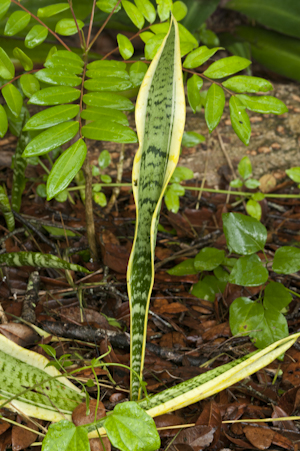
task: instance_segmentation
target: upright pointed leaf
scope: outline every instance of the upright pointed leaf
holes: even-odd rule
[[[190,79],[189,77],[187,84],[187,88],[188,100],[194,114],[197,110],[198,105],[199,106],[201,107],[201,103],[200,90],[203,84],[203,80],[198,76],[195,73]]]
[[[144,18],[142,14],[139,10],[134,4],[129,1],[125,0],[122,0],[122,5],[126,13],[135,26],[139,29],[142,29],[144,25]]]
[[[10,80],[15,77],[14,76],[15,74],[15,70],[14,66],[6,52],[4,51],[2,47],[0,47],[0,77],[1,77],[6,80]]]
[[[124,35],[119,33],[117,36],[117,40],[119,48],[120,53],[124,60],[130,59],[134,52],[134,48],[130,40]]]
[[[208,90],[206,99],[205,110],[205,118],[210,134],[214,130],[219,123],[221,119],[223,112],[225,104],[225,95],[223,89],[219,86],[213,83]]]
[[[16,119],[19,115],[20,115],[23,103],[23,99],[21,94],[17,88],[11,83],[5,86],[2,90],[2,94],[11,112]]]
[[[144,361],[145,335],[148,311],[154,276],[154,252],[161,201],[167,185],[178,161],[185,119],[185,99],[182,78],[179,37],[179,33],[176,20],[172,18],[169,32],[150,66],[140,89],[136,107],[136,117],[137,131],[140,145],[134,161],[133,174],[133,189],[137,212],[137,218],[134,242],[129,262],[127,278],[131,312],[131,368],[142,375]],[[131,372],[131,394],[133,400],[139,396],[139,381]]]
[[[25,42],[24,42],[26,47],[31,49],[41,44],[46,39],[48,35],[48,31],[47,28],[46,28],[41,25],[34,25],[28,33],[25,38]]]
[[[4,35],[9,36],[13,36],[25,28],[29,23],[31,18],[30,14],[24,11],[16,11],[11,14],[5,26],[4,33]]]

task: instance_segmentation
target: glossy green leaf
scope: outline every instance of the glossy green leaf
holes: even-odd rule
[[[221,119],[223,112],[225,104],[225,95],[223,89],[219,86],[213,83],[208,90],[206,98],[205,113],[205,118],[210,134],[214,130],[219,123]]]
[[[8,129],[8,122],[7,115],[2,105],[0,105],[0,136],[2,139],[5,135]]]
[[[2,47],[0,47],[0,77],[1,77],[6,80],[11,80],[15,75],[15,70],[14,66],[6,52],[4,51]]]
[[[254,189],[259,187],[260,186],[260,182],[257,180],[253,178],[251,178],[245,181],[245,186],[249,189]],[[263,200],[261,199],[254,199],[257,200]]]
[[[103,169],[107,168],[111,162],[111,159],[110,154],[107,150],[103,150],[100,154],[98,159],[98,163],[100,168]]]
[[[62,420],[57,423],[51,424],[48,429],[46,436],[43,440],[42,447],[42,451],[88,451],[90,448],[88,436],[87,432],[85,428],[81,426],[76,427],[72,422],[66,420]]]
[[[171,189],[167,189],[166,193],[164,197],[165,204],[168,210],[175,214],[177,214],[179,210],[180,206],[180,201],[179,196],[175,191]]]
[[[87,151],[85,142],[81,139],[80,139],[72,145],[60,155],[60,156],[55,162],[48,177],[47,182],[47,200],[50,200],[66,188],[78,172],[80,169],[86,157]]]
[[[191,78],[188,79],[187,84],[187,88],[188,100],[194,114],[195,113],[197,112],[197,107],[201,106],[201,102],[200,91],[203,85],[203,80],[198,75],[194,74]]]
[[[146,43],[155,35],[149,31],[145,31],[145,32],[140,33],[140,35],[139,35],[143,42]]]
[[[31,59],[20,49],[16,47],[15,49],[14,47],[13,53],[14,57],[18,59],[26,72],[32,70],[33,66],[33,63]]]
[[[109,76],[107,72],[107,71],[112,70],[126,71],[126,63],[122,62],[123,61],[107,60],[97,60],[88,64],[87,67],[88,70],[96,70],[103,71],[104,76]],[[113,74],[113,76],[121,76],[119,75]]]
[[[250,335],[252,337],[252,341],[257,348],[261,349],[265,348],[276,341],[280,339],[284,338],[288,336],[288,327],[286,318],[279,312],[274,309],[268,309],[264,311],[264,315],[263,320],[259,323],[257,323],[254,330]]]
[[[214,248],[208,247],[206,247],[200,250],[200,251],[196,256],[194,260],[194,265],[196,270],[201,271],[211,271],[219,266],[223,261],[225,256],[225,251]]]
[[[187,5],[183,2],[181,1],[177,1],[173,3],[173,8],[172,12],[174,16],[177,21],[181,21],[186,16],[188,9]]]
[[[80,66],[84,66],[84,62],[81,57],[77,54],[76,53],[65,50],[58,50],[51,56],[50,60],[47,60],[47,62],[52,61],[56,64],[59,65],[63,64],[67,66],[65,70],[69,70],[69,66],[71,66],[75,63]]]
[[[229,101],[230,115],[231,123],[234,130],[237,135],[242,142],[247,146],[250,142],[251,130],[251,125],[248,114],[245,110],[245,106],[237,97],[231,96]]]
[[[54,68],[47,68],[39,71],[35,73],[35,77],[40,81],[56,85],[75,87],[81,85],[82,79],[71,73],[67,71],[58,70]]]
[[[118,5],[116,9],[115,7],[119,1],[117,0],[99,0],[96,4],[99,9],[107,13],[111,13],[113,10],[114,8],[114,13],[118,12],[121,8],[121,4]]]
[[[99,121],[92,122],[82,127],[81,131],[83,136],[87,138],[92,139],[103,141],[107,141],[121,143],[133,143],[137,142],[137,138],[135,132],[128,127],[126,127],[116,122],[106,120],[105,122]]]
[[[4,31],[4,35],[9,36],[13,36],[23,30],[29,23],[31,18],[30,14],[24,11],[16,11],[11,14],[6,23]]]
[[[263,265],[260,259],[257,254],[253,254],[242,257],[240,257],[232,270],[229,280],[230,283],[243,286],[258,286],[264,284],[268,279],[268,271]]]
[[[225,289],[226,283],[220,281],[214,276],[205,276],[204,278],[194,285],[193,286],[191,293],[195,296],[201,299],[207,300],[211,302],[214,302],[216,294],[223,291]]]
[[[226,213],[222,215],[223,223],[223,228],[225,235],[227,244],[229,251],[242,255],[252,254],[261,250],[263,250],[267,239],[267,231],[264,225],[255,219],[239,213]]]
[[[11,211],[11,207],[6,193],[4,188],[0,185],[0,211],[3,215],[8,229],[11,233],[15,228],[15,222],[13,213]]]
[[[79,129],[79,123],[75,121],[70,121],[52,127],[42,132],[31,140],[31,141],[26,147],[23,154],[23,157],[31,157],[37,155],[42,155],[58,147],[67,142],[75,136]]]
[[[206,46],[202,46],[190,52],[187,56],[183,64],[183,67],[190,69],[196,68],[200,66],[215,54],[222,47],[217,47],[210,49],[209,50]]]
[[[184,196],[185,194],[185,188],[181,185],[177,183],[173,183],[169,185],[169,189],[171,190],[179,196]]]
[[[107,200],[105,194],[102,192],[97,192],[93,194],[93,199],[95,203],[96,203],[103,208],[107,205]]]
[[[68,3],[56,3],[58,4],[54,4],[41,8],[39,8],[37,12],[37,16],[40,18],[44,18],[51,17],[62,12],[67,10],[71,8],[70,7]]]
[[[274,257],[272,270],[279,274],[290,274],[295,273],[300,270],[300,249],[295,247],[289,246],[283,246],[276,250]]]
[[[174,171],[170,180],[170,183],[179,183],[184,180],[189,180],[194,178],[194,174],[192,170],[188,168],[180,166],[177,166]]]
[[[261,113],[265,113],[282,114],[288,111],[286,105],[280,100],[275,97],[271,96],[251,96],[240,94],[236,96],[246,107],[248,109],[255,112]]]
[[[126,0],[122,0],[121,2],[124,9],[129,18],[138,29],[142,29],[144,25],[144,17],[142,13],[134,4]]]
[[[205,141],[205,137],[196,132],[185,132],[183,135],[182,142],[182,146],[187,147],[193,147]]]
[[[200,271],[197,271],[194,265],[194,259],[189,258],[185,260],[167,271],[168,274],[178,276],[183,276],[196,274]]]
[[[71,87],[58,86],[56,87],[51,87],[43,89],[34,94],[30,99],[28,103],[38,105],[57,105],[65,103],[69,103],[77,100],[80,96],[80,91],[76,89]]]
[[[104,427],[110,441],[114,447],[123,451],[141,450],[148,451],[154,451],[160,448],[160,438],[153,419],[135,402],[125,402],[116,405],[111,415],[107,416],[104,423]]]
[[[79,105],[62,105],[46,109],[36,114],[29,119],[24,127],[24,130],[36,130],[48,128],[74,118],[79,112]]]
[[[294,167],[289,169],[288,169],[285,171],[289,178],[291,178],[294,182],[299,183],[300,183],[300,167]]]
[[[165,21],[165,20],[169,19],[170,13],[172,10],[172,0],[156,0],[157,5],[157,11],[161,22]]]
[[[150,39],[146,43],[144,51],[145,51],[145,58],[148,60],[152,60],[155,56],[163,41],[165,37],[165,34],[158,34],[156,35],[155,35]]]
[[[119,33],[117,36],[117,40],[120,53],[124,60],[130,59],[134,52],[134,48],[130,40],[124,35]]]
[[[77,27],[75,23],[74,19],[62,19],[57,23],[55,28],[55,32],[63,36],[70,36],[76,34],[78,31]],[[77,24],[80,31],[83,27],[85,23],[78,19],[77,19]]]
[[[45,268],[66,269],[88,273],[90,272],[81,266],[75,264],[69,263],[53,255],[48,254],[44,254],[36,252],[29,252],[16,252],[1,254],[0,257],[0,264],[4,264],[9,267],[30,266]]]
[[[273,88],[272,84],[268,81],[262,78],[251,76],[242,75],[236,76],[230,78],[221,84],[225,87],[235,92],[240,93],[249,92],[253,93],[258,92],[266,92],[272,90]]]
[[[111,121],[116,122],[125,126],[130,126],[126,115],[120,111],[109,108],[95,107],[87,107],[86,109],[82,110],[81,114],[81,118],[86,120],[97,121],[104,121],[102,122]]]
[[[248,67],[252,63],[248,59],[237,56],[233,56],[229,57],[223,58],[211,64],[211,65],[204,73],[204,75],[210,78],[217,79],[226,77],[242,70]]]
[[[233,335],[240,334],[244,334],[248,335],[250,331],[255,330],[257,326],[264,318],[264,309],[261,303],[252,301],[245,297],[236,298],[230,306],[229,313],[229,322],[231,331]]]
[[[154,7],[150,1],[148,0],[134,0],[135,3],[138,9],[143,15],[149,23],[153,23],[155,21],[156,17],[156,11]]]
[[[124,91],[131,88],[132,84],[130,80],[125,80],[121,78],[115,77],[102,77],[104,78],[94,79],[88,80],[84,82],[84,88],[90,91],[98,92],[105,91],[116,92],[120,91]]]
[[[249,178],[252,174],[252,165],[249,157],[248,156],[244,156],[240,161],[238,165],[238,171],[241,177],[245,180]]]
[[[107,183],[107,184],[112,182],[112,178],[108,175],[106,174],[104,174],[100,176],[100,178],[103,183]]]
[[[219,266],[213,270],[213,272],[216,278],[220,281],[225,282],[227,283],[229,279],[230,274],[224,269],[221,267],[223,266]]]
[[[157,23],[150,26],[150,30],[156,34],[162,34],[166,35],[168,33],[169,27],[170,26],[169,21],[168,21],[161,23]]]
[[[258,220],[262,219],[261,218],[262,212],[261,206],[256,200],[252,199],[251,199],[247,201],[246,206],[246,210],[249,215],[254,218]]]
[[[140,86],[148,69],[148,66],[144,63],[140,61],[133,63],[130,68],[129,73],[131,82],[134,87],[139,86]]]
[[[83,102],[87,105],[97,107],[101,107],[114,109],[122,111],[133,111],[134,107],[131,101],[121,95],[113,93],[97,92],[98,93],[85,94],[83,97]]]
[[[267,286],[264,291],[264,295],[263,304],[266,309],[275,309],[280,312],[283,309],[289,305],[292,300],[292,296],[287,289],[282,283],[276,282],[271,281]]]
[[[114,67],[108,66],[107,67],[103,67],[98,69],[87,70],[86,72],[86,76],[90,78],[101,78],[105,77],[106,78],[110,77],[115,78],[115,77],[127,80],[130,78],[128,72],[125,70],[118,67]]]
[[[257,192],[252,194],[252,199],[257,200],[255,201],[260,201],[264,199],[265,197],[265,195],[264,194],[260,192]],[[256,182],[260,183],[259,181]],[[253,180],[255,179],[250,179]]]
[[[198,47],[198,42],[196,38],[190,33],[188,29],[184,27],[181,23],[178,23],[178,25],[180,40],[181,44],[184,42],[188,42],[192,44],[194,48]]]
[[[19,90],[11,83],[9,84],[8,84],[2,88],[2,94],[5,100],[7,105],[15,118],[16,118],[20,115],[23,103],[23,99],[21,94]]]
[[[10,0],[1,0],[0,5],[0,19],[2,19],[4,17],[10,6],[11,2]]]

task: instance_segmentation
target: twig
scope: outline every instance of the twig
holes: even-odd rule
[[[92,41],[89,46],[87,46],[86,54],[87,53],[88,53],[91,48],[99,36],[102,32],[108,22],[112,16],[115,10],[118,6],[120,4],[121,0],[119,0],[111,12],[106,19],[101,27]],[[107,54],[106,57],[108,56]]]
[[[68,0],[69,5],[71,13],[73,17],[77,30],[79,37],[81,47],[84,51],[84,45],[80,29],[79,28],[79,27],[76,16],[74,12],[72,4],[72,0]]]
[[[124,142],[121,146],[121,148],[119,160],[117,167],[117,174],[116,183],[121,183],[122,179],[123,172],[123,168],[125,152],[125,145]],[[120,191],[120,187],[118,186],[113,188],[113,192],[106,208],[105,211],[106,214],[109,214],[115,203],[119,195]]]
[[[88,32],[86,43],[86,46],[87,50],[89,48],[89,44],[91,36],[92,27],[93,23],[94,15],[96,4],[96,0],[93,0],[93,4],[92,9],[90,20]]]
[[[56,251],[56,245],[49,240],[34,226],[30,223],[30,221],[25,220],[20,214],[16,212],[12,209],[12,212],[18,221],[19,221],[23,224],[28,228],[30,229],[39,236],[40,239],[47,244],[54,250]]]

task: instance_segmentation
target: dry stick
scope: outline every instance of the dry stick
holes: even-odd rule
[[[122,179],[123,172],[123,168],[125,152],[125,145],[126,144],[122,143],[121,148],[119,160],[117,167],[117,174],[116,183],[121,183]],[[113,188],[113,192],[105,211],[106,214],[110,213],[111,210],[114,205],[114,204],[118,197],[120,192],[120,188],[119,186]]]

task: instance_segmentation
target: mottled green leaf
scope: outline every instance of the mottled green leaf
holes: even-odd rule
[[[43,440],[42,451],[89,451],[90,448],[88,436],[87,432],[85,428],[81,426],[76,427],[72,422],[66,420],[62,420],[57,423],[51,424],[48,429],[46,436]]]
[[[249,144],[251,133],[251,126],[249,118],[245,110],[245,106],[237,97],[231,96],[230,101],[229,99],[230,117],[232,126],[235,132],[239,138],[246,146]]]
[[[0,136],[2,139],[5,135],[7,131],[8,127],[8,122],[7,115],[2,105],[0,105]]]
[[[143,15],[149,23],[153,23],[155,21],[156,17],[156,11],[154,7],[150,1],[148,0],[134,0],[135,3],[138,9]]]
[[[289,169],[288,169],[285,171],[289,178],[291,178],[294,182],[299,183],[300,183],[300,167],[294,167]]]
[[[11,2],[10,0],[1,0],[0,5],[0,19],[2,19],[8,10],[10,6]]]
[[[78,172],[80,169],[86,157],[87,151],[85,142],[81,139],[80,139],[62,153],[56,161],[53,166],[47,180],[47,200],[50,200],[66,188]]]
[[[69,103],[77,100],[80,96],[80,91],[76,89],[71,87],[58,86],[56,87],[51,87],[43,89],[34,94],[30,99],[28,103],[38,105],[57,105],[65,103]]]
[[[235,96],[245,105],[247,109],[259,113],[265,113],[282,114],[288,111],[286,105],[280,100],[275,97],[271,96],[251,96],[240,94]]]
[[[13,53],[14,57],[18,59],[26,72],[32,70],[33,66],[33,63],[31,59],[20,49],[16,47],[15,49],[14,47]]]
[[[196,270],[201,271],[211,271],[216,268],[223,262],[225,255],[225,251],[214,248],[206,247],[200,250],[200,251],[196,256],[194,260],[194,265]]]
[[[144,25],[144,18],[142,14],[136,6],[132,3],[126,0],[122,0],[121,2],[124,9],[126,13],[135,26],[139,29],[142,29]]]
[[[10,253],[0,254],[0,264],[4,264],[10,267],[27,266],[31,266],[45,268],[66,269],[88,273],[90,272],[87,269],[75,264],[69,263],[53,255],[31,252],[14,252]]]
[[[272,270],[279,274],[290,274],[295,273],[300,270],[300,249],[295,247],[289,246],[282,246],[276,250],[274,257]]]
[[[28,110],[24,105],[22,106],[20,115],[16,118],[6,104],[5,106],[4,104],[4,108],[8,118],[9,129],[11,133],[15,136],[19,138],[20,135],[24,124],[26,120],[28,120],[30,116]]]
[[[245,58],[237,56],[232,56],[230,57],[223,58],[211,64],[211,65],[204,73],[204,75],[210,78],[217,79],[225,77],[231,75],[244,69],[250,65],[251,61]]]
[[[57,85],[75,87],[81,85],[82,79],[71,73],[67,71],[58,70],[54,68],[47,68],[39,71],[35,73],[35,77],[39,80],[43,82],[52,84]]]
[[[51,17],[64,11],[69,9],[70,7],[68,3],[58,3],[56,4],[51,5],[41,8],[39,8],[37,12],[37,16],[40,18],[44,18]]]
[[[90,91],[98,92],[105,91],[116,92],[120,91],[124,91],[131,88],[132,84],[130,80],[125,80],[121,78],[115,77],[103,77],[101,78],[88,80],[84,82],[84,88]]]
[[[246,334],[248,335],[250,331],[255,330],[258,324],[263,320],[264,316],[264,309],[261,303],[251,301],[251,300],[245,297],[236,298],[230,306],[229,315],[229,322],[231,331],[233,335],[240,334]]]
[[[137,138],[135,132],[128,127],[126,127],[116,122],[106,120],[105,122],[99,121],[92,122],[82,127],[82,135],[87,138],[91,139],[121,143],[133,143],[137,142]]]
[[[36,130],[48,128],[50,127],[69,120],[74,118],[79,112],[79,105],[62,105],[46,109],[36,114],[29,119],[25,125],[24,130]]]
[[[214,130],[219,123],[221,119],[223,112],[225,104],[225,95],[223,89],[219,86],[213,83],[208,90],[206,98],[205,111],[205,118],[210,134]]]
[[[3,49],[4,48],[0,47],[0,77],[1,77],[6,80],[10,80],[10,79],[14,78],[15,73],[15,69],[13,64],[7,54]]]
[[[194,259],[189,258],[185,260],[167,271],[168,274],[178,276],[183,276],[196,274],[200,271],[197,271],[194,265]]]
[[[115,7],[118,2],[118,0],[99,0],[96,4],[99,9],[107,13],[111,13],[114,8],[115,8],[114,13],[118,12],[121,8],[121,4],[118,5],[116,9]]]
[[[134,52],[134,48],[130,40],[124,35],[119,33],[117,36],[117,40],[120,53],[124,60],[126,60],[130,58],[133,54]]]
[[[3,214],[7,227],[10,232],[14,230],[15,226],[15,222],[13,213],[11,211],[11,207],[8,198],[4,189],[0,184],[0,210]]]
[[[120,111],[109,108],[95,107],[87,107],[86,109],[82,110],[81,114],[81,118],[86,120],[97,121],[104,121],[102,122],[111,121],[116,122],[125,126],[128,126],[129,124],[128,120],[125,114]]]
[[[24,11],[16,11],[11,14],[6,23],[4,31],[4,35],[8,36],[12,36],[16,34],[25,28],[29,23],[31,18],[30,14]]]
[[[194,74],[190,79],[189,77],[187,84],[187,88],[188,100],[194,114],[195,113],[197,112],[197,107],[201,106],[201,103],[200,90],[203,85],[203,80],[198,75]]]
[[[148,68],[146,64],[140,61],[139,61],[132,64],[129,71],[130,79],[134,87],[139,86],[140,86],[143,80]]]
[[[255,200],[253,199],[249,199],[246,204],[246,210],[249,215],[254,218],[258,220],[260,220],[261,219],[262,211],[261,205]]]
[[[23,157],[31,157],[37,155],[42,155],[58,147],[67,142],[75,136],[79,129],[79,123],[75,121],[69,121],[52,127],[42,132],[31,140],[31,141],[26,147],[23,154]]]
[[[205,137],[196,132],[185,132],[183,135],[182,142],[182,146],[187,147],[193,147],[205,141]]]
[[[236,263],[230,275],[229,280],[230,283],[243,286],[258,286],[264,284],[268,279],[268,271],[263,265],[260,259],[257,254],[253,254],[238,258]]]
[[[7,105],[15,118],[16,118],[20,115],[23,103],[23,99],[21,94],[19,90],[11,83],[9,84],[8,84],[2,88],[2,94],[5,100]]]
[[[273,89],[272,84],[268,81],[262,78],[251,76],[242,75],[236,76],[230,78],[221,84],[225,87],[237,93],[249,92],[253,93],[258,92],[266,92]]]
[[[196,68],[200,66],[215,54],[222,47],[218,47],[210,49],[209,50],[206,46],[202,46],[190,52],[187,56],[183,64],[183,67],[190,69]]]
[[[271,281],[267,286],[264,291],[264,295],[263,304],[266,309],[275,309],[279,311],[279,312],[286,307],[292,300],[292,296],[287,289],[282,283],[276,282]]]
[[[276,341],[281,339],[287,337],[289,333],[288,330],[287,320],[281,313],[274,309],[268,309],[264,311],[264,316],[261,322],[256,324],[254,330],[250,335],[254,344],[257,348],[261,349],[265,348]]]
[[[83,102],[87,105],[98,107],[110,108],[119,110],[124,111],[133,111],[134,107],[131,101],[121,95],[113,93],[97,92],[98,93],[85,94],[83,97]]]
[[[63,36],[70,36],[76,34],[78,31],[74,19],[62,19],[57,23],[55,28],[55,32]],[[83,27],[85,23],[78,19],[77,19],[77,24],[80,31]]]
[[[173,4],[173,8],[172,12],[174,16],[177,21],[180,21],[186,16],[188,9],[187,5],[183,2],[181,1],[177,1]]]

